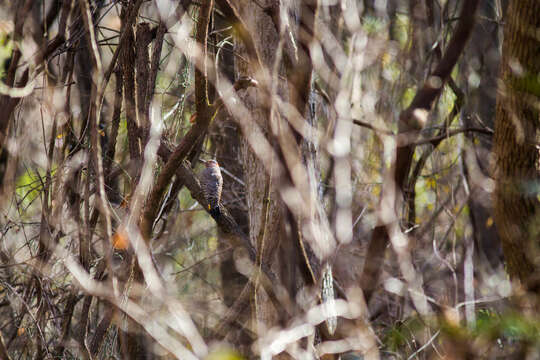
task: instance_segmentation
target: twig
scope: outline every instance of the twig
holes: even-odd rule
[[[190,270],[193,268],[198,266],[208,260],[214,257],[222,255],[229,252],[234,249],[231,247],[227,247],[226,249],[219,251],[216,252],[208,256],[207,256],[191,265],[173,273],[174,275],[178,275]]]
[[[396,135],[391,131],[376,127],[366,122],[361,121],[356,119],[352,119],[353,123],[359,126],[367,128],[373,130],[378,133],[391,136]]]
[[[2,336],[0,332],[0,358],[7,360],[11,360],[11,358],[9,355],[6,347]]]
[[[422,351],[430,345],[436,338],[440,333],[441,330],[437,330],[437,332],[421,347],[407,358],[407,360],[410,360],[416,356]]]
[[[431,138],[421,139],[413,143],[415,146],[427,144],[431,144],[435,146],[441,141],[456,135],[463,133],[470,132],[474,132],[483,134],[488,135],[493,135],[494,131],[488,128],[484,128],[468,127],[469,128],[453,129],[448,129],[447,133],[436,136]],[[399,139],[398,142],[399,145]]]

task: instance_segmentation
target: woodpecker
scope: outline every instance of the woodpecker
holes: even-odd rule
[[[209,212],[213,217],[220,216],[220,210],[219,205],[221,197],[223,183],[223,179],[221,173],[219,165],[216,160],[209,160],[204,163],[206,167],[203,171],[201,175],[201,185],[205,199],[206,199]]]

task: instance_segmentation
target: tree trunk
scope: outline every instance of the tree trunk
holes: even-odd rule
[[[273,183],[265,170],[264,164],[256,155],[244,138],[242,156],[246,188],[246,199],[248,208],[250,240],[257,250],[259,258],[278,274],[279,266],[275,260],[276,250],[280,244],[284,220],[283,219],[284,205],[277,188],[277,184]],[[251,33],[260,55],[261,60],[268,69],[272,69],[279,39],[276,29],[270,18],[255,3],[247,1],[240,1],[237,6],[241,16]],[[261,326],[271,326],[276,324],[277,315],[266,295],[260,290],[255,294],[252,318],[256,323],[253,324],[253,329],[260,333],[265,330]],[[249,90],[246,95],[245,102],[257,125],[263,129],[266,133],[270,133],[270,114],[268,108],[263,105],[269,99],[262,99],[260,90]],[[238,76],[251,76],[253,71],[246,62],[238,61],[236,67]],[[242,54],[244,50],[242,44],[238,44],[238,50]]]
[[[525,283],[536,273],[539,267],[538,254],[539,223],[537,217],[539,207],[536,182],[539,178],[538,130],[540,129],[538,104],[540,100],[540,61],[540,42],[537,31],[540,27],[540,3],[536,0],[515,0],[510,2],[504,32],[503,54],[496,112],[494,151],[496,158],[496,171],[495,212],[497,228],[500,235],[508,273],[513,278]]]
[[[472,33],[470,43],[464,54],[464,58],[461,68],[460,86],[468,96],[461,117],[464,127],[474,127],[480,125],[478,120],[493,130],[495,119],[496,93],[493,89],[497,87],[497,74],[500,64],[500,56],[499,49],[502,40],[499,35],[500,24],[487,19],[496,19],[502,16],[495,11],[496,5],[494,0],[484,0],[479,10],[480,16]],[[475,246],[475,257],[488,260],[486,264],[495,269],[501,265],[502,257],[502,251],[493,219],[493,210],[492,193],[486,189],[482,180],[490,176],[489,161],[493,138],[490,134],[470,134],[466,136],[471,142],[471,151],[467,151],[463,164],[464,171],[471,194],[468,202]]]
[[[238,135],[240,130],[238,126],[227,111],[221,111],[217,115],[210,129],[209,135],[211,144],[211,154],[215,156],[222,169],[233,175],[223,174],[224,178],[222,201],[228,209],[244,233],[249,234],[249,223],[245,193],[242,154],[242,141]],[[234,243],[228,235],[218,227],[219,249],[223,253],[220,264],[221,284],[225,306],[232,307],[248,280],[236,270],[233,253],[238,247],[229,250]],[[230,42],[225,41],[227,37],[232,36],[232,31],[215,32],[212,39],[214,43],[222,46],[215,55],[218,66],[227,80],[233,83],[235,66],[234,47]],[[227,340],[237,345],[240,352],[244,354],[248,353],[251,340],[242,330],[236,331],[232,326],[228,331]],[[214,11],[213,30],[227,28],[232,26],[230,20]],[[243,313],[239,323],[249,319],[249,314]]]

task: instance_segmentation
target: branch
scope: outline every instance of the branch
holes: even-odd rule
[[[2,147],[7,134],[10,116],[13,110],[20,100],[19,98],[12,99],[9,95],[0,95],[0,107],[2,110],[0,113],[0,148]],[[17,43],[23,35],[22,33],[25,20],[33,5],[34,1],[30,0],[18,2],[14,20],[14,30],[12,37]],[[13,51],[10,60],[10,64],[5,76],[5,84],[9,87],[13,87],[15,83],[16,71],[19,65],[19,62],[22,56],[21,50],[17,47]],[[28,80],[28,68],[22,76],[27,79],[21,79],[20,83],[23,87]]]
[[[493,129],[485,128],[469,127],[467,128],[453,129],[449,129],[446,133],[429,138],[421,139],[413,143],[414,146],[422,145],[427,144],[431,144],[435,147],[443,140],[462,133],[471,132],[475,132],[487,135],[493,135],[494,133]],[[398,142],[399,144],[399,139]]]
[[[208,91],[207,68],[208,51],[207,47],[208,39],[208,30],[211,12],[213,5],[213,0],[206,0],[201,7],[199,11],[199,16],[196,29],[196,40],[202,50],[202,60],[200,69],[197,65],[195,69],[195,102],[197,114],[204,114],[209,106]]]
[[[391,135],[389,136],[396,135],[391,131],[376,127],[366,122],[361,121],[356,119],[352,119],[353,123],[359,126],[370,129],[378,133],[380,133],[386,135]]]
[[[151,59],[149,79],[149,87],[150,91],[147,94],[145,109],[149,109],[154,93],[155,86],[160,63],[164,37],[167,30],[166,24],[161,20],[156,31],[156,35],[152,49],[153,54]]]
[[[209,106],[206,93],[206,75],[197,69],[195,76],[197,120],[168,159],[159,176],[147,199],[140,227],[143,238],[148,242],[152,239],[152,226],[158,212],[163,195],[175,172],[200,138],[205,135],[210,124],[215,115],[214,107]],[[213,5],[213,0],[206,0],[200,9],[196,37],[199,44],[204,51],[203,56],[203,64],[205,64],[206,55],[206,46],[211,9]]]
[[[424,84],[422,88],[417,92],[410,105],[405,111],[400,114],[400,122],[404,122],[407,126],[415,128],[418,125],[414,123],[414,112],[418,109],[430,110],[434,100],[438,97],[451,74],[451,72],[461,55],[474,26],[475,22],[475,17],[474,17],[479,0],[469,0],[464,2],[459,18],[459,23],[442,59],[434,71]]]
[[[88,123],[90,127],[91,153],[91,161],[94,167],[96,178],[99,197],[98,196],[100,206],[105,218],[104,229],[107,238],[112,237],[111,221],[106,199],[104,179],[104,170],[102,158],[102,152],[98,127],[100,122],[100,107],[99,100],[103,95],[99,92],[102,79],[102,64],[98,46],[96,41],[95,28],[92,17],[88,0],[79,0],[80,11],[84,24],[87,33],[88,47],[91,51],[92,65],[91,74],[92,72],[92,86],[90,108]]]
[[[249,30],[241,18],[238,12],[231,2],[231,0],[216,0],[224,14],[229,20],[238,36],[242,41],[246,49],[247,54],[249,58],[249,63],[254,66],[253,73],[259,76],[262,74],[261,70],[263,69],[261,60],[254,41]]]
[[[379,134],[390,136],[396,136],[397,143],[398,146],[412,145],[417,146],[430,143],[436,147],[441,140],[466,132],[475,132],[492,136],[495,132],[489,128],[484,128],[472,127],[457,129],[446,129],[446,132],[430,138],[423,138],[418,140],[414,140],[417,136],[417,134],[402,133],[397,136],[391,131],[376,127],[368,123],[353,119],[353,123],[359,126],[370,129]]]
[[[407,226],[412,227],[415,222],[416,214],[415,201],[416,195],[415,184],[427,160],[442,140],[442,139],[431,142],[432,147],[427,149],[423,153],[419,160],[416,163],[408,182],[407,187],[409,190],[407,201],[408,201],[408,221]],[[444,127],[440,129],[438,135],[442,135],[448,133],[448,126],[450,126],[453,120],[460,112],[464,103],[464,94],[450,77],[449,84],[456,96],[456,100],[450,113],[444,123]],[[411,231],[415,232],[414,227]]]
[[[311,90],[311,82],[313,66],[312,60],[309,49],[310,45],[313,41],[315,32],[316,21],[318,10],[318,0],[305,0],[301,2],[298,35],[299,40],[298,57],[298,61],[294,69],[288,69],[288,78],[290,90],[290,102],[296,109],[301,116],[305,118],[306,108]],[[295,134],[299,140],[299,134]]]
[[[3,359],[7,360],[11,360],[11,358],[9,355],[2,336],[0,333],[0,357]]]
[[[74,308],[80,299],[76,294],[72,293],[67,298],[62,317],[61,335],[53,353],[57,358],[62,358],[64,351],[65,346],[68,342],[67,340],[70,333],[70,329],[73,315]]]
[[[124,40],[124,45],[121,54],[121,64],[123,72],[124,88],[124,102],[126,117],[126,124],[128,135],[128,145],[130,157],[135,163],[137,167],[140,165],[138,160],[141,156],[140,142],[137,133],[137,128],[140,124],[139,118],[139,114],[136,107],[136,96],[135,91],[136,87],[135,78],[135,64],[136,60],[134,30],[128,18],[122,26],[122,32]],[[130,7],[122,9],[123,21],[128,16]],[[137,180],[134,180],[133,189]]]
[[[89,348],[91,356],[95,358],[98,354],[103,344],[108,331],[111,327],[111,324],[116,311],[114,305],[106,302],[105,307],[104,314],[102,319],[99,323],[94,333],[94,335],[90,343]]]
[[[105,72],[100,93],[103,94],[109,80],[116,66],[116,63],[121,52],[128,38],[128,34],[126,31],[122,31],[118,46],[117,47],[110,62],[109,66]],[[131,27],[135,21],[138,14],[139,9],[143,2],[143,0],[137,0],[131,8],[126,17],[125,27]],[[103,98],[102,98],[99,104],[101,105]]]
[[[149,47],[154,35],[153,33],[155,29],[151,29],[148,22],[138,23],[136,29],[136,77],[137,103],[138,117],[140,122],[138,125],[144,127],[148,132],[150,128],[149,109],[150,102],[147,103],[147,99],[149,94],[153,93],[153,89],[149,85],[150,66]],[[143,144],[146,144],[147,139],[143,139]]]
[[[227,311],[225,315],[216,326],[212,330],[213,335],[219,337],[226,338],[227,334],[230,333],[230,328],[235,325],[244,331],[251,341],[256,341],[256,335],[251,331],[245,327],[242,326],[241,319],[250,303],[250,297],[254,289],[252,282],[248,282],[236,299],[234,303]]]
[[[106,154],[104,160],[104,173],[105,177],[109,178],[113,161],[114,160],[119,127],[120,123],[121,110],[122,106],[123,88],[123,75],[121,69],[117,69],[116,73],[116,85],[113,109],[113,112],[111,120],[111,126],[108,138],[107,149]]]

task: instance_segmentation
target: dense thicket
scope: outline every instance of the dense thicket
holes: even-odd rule
[[[540,351],[538,211],[540,88],[540,3],[535,0],[179,0],[0,0],[0,359],[238,359],[242,358],[347,359],[535,359]],[[210,158],[218,161],[224,181],[218,209],[209,207],[199,175]]]

